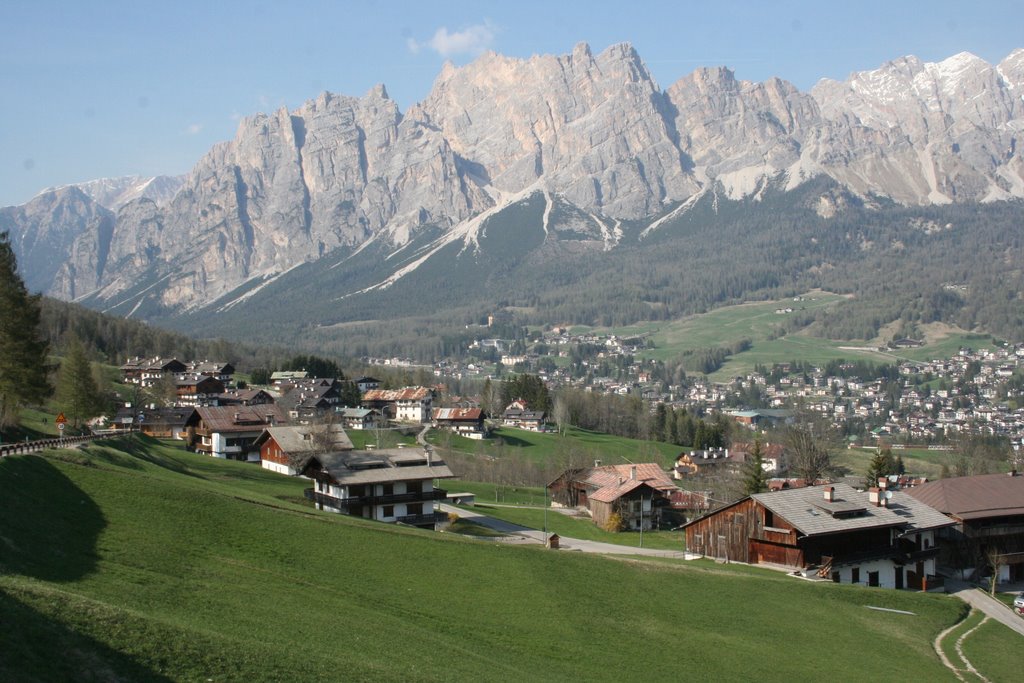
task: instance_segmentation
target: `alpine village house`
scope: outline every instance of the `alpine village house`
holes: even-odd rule
[[[314,488],[306,489],[305,494],[320,509],[386,522],[396,522],[433,530],[436,523],[444,518],[444,513],[438,512],[434,502],[447,498],[447,491],[433,486],[434,479],[452,478],[454,474],[445,463],[434,456],[429,449],[409,448],[324,453],[311,456],[301,473],[315,482]]]
[[[936,532],[955,523],[940,512],[901,491],[889,491],[875,486],[863,493],[845,484],[834,484],[753,494],[684,525],[687,551],[722,560],[780,566],[810,577],[816,576],[837,582],[894,588],[927,589],[927,582],[936,572]]]

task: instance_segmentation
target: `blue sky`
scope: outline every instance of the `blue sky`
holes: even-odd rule
[[[742,2],[634,1],[541,2],[317,1],[278,2],[101,0],[5,0],[0,5],[0,206],[23,203],[44,187],[104,177],[185,173],[215,142],[232,139],[240,117],[286,105],[292,109],[324,90],[358,97],[382,82],[403,111],[426,96],[445,59],[464,65],[486,48],[514,57],[569,53],[577,42],[586,41],[596,53],[617,42],[632,42],[663,89],[698,67],[726,65],[747,81],[779,76],[806,91],[821,77],[844,79],[850,72],[876,68],[886,61],[910,53],[932,62],[966,50],[994,63],[1024,44],[1024,1],[861,1],[852,3],[777,1]]]

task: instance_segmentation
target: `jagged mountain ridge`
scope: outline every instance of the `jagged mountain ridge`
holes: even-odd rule
[[[163,206],[143,197],[120,206],[111,230],[85,199],[68,192],[44,194],[23,207],[0,210],[0,218],[16,234],[33,232],[20,216],[65,198],[84,219],[65,224],[62,240],[51,242],[57,270],[41,269],[33,285],[55,296],[128,312],[197,310],[238,292],[250,298],[284,272],[327,255],[337,259],[372,246],[386,272],[389,260],[403,265],[347,296],[385,287],[419,267],[449,245],[478,250],[480,229],[493,217],[538,192],[573,207],[541,218],[546,240],[573,232],[582,248],[614,249],[624,221],[646,221],[650,230],[709,191],[736,198],[754,195],[779,179],[790,189],[818,176],[828,176],[861,198],[887,198],[904,205],[997,200],[1024,196],[1024,171],[1018,150],[1024,130],[1024,50],[1017,50],[995,67],[967,54],[929,65],[908,56],[842,82],[822,81],[807,94],[776,78],[763,83],[739,82],[727,68],[699,69],[662,91],[630,45],[614,45],[596,56],[582,43],[568,55],[513,59],[490,53],[462,68],[446,65],[428,97],[403,115],[381,86],[358,98],[325,93],[298,108],[243,119],[234,140],[216,145],[185,178],[180,190]],[[422,235],[434,236],[412,259],[389,258]],[[822,197],[823,210],[837,211],[834,197]]]
[[[127,203],[140,198],[148,198],[160,205],[166,204],[177,192],[184,181],[184,176],[155,176],[151,177],[133,176],[106,178],[56,187],[45,188],[38,195],[43,195],[73,187],[80,190],[94,201],[105,208],[115,212]]]

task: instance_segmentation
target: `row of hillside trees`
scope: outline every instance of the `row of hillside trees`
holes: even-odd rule
[[[48,345],[39,332],[40,312],[38,296],[30,296],[17,270],[16,260],[8,235],[0,232],[0,428],[9,428],[18,424],[20,408],[41,403],[51,394],[47,363]]]
[[[8,234],[0,232],[0,361],[0,430],[6,431],[18,425],[21,409],[42,404],[52,395],[51,374],[54,369],[47,360],[51,345],[43,332],[41,297],[29,294],[20,275]],[[99,387],[94,368],[81,342],[73,334],[65,338],[64,353],[56,378],[56,405],[65,415],[73,428],[81,426],[86,420],[100,414],[108,403]]]

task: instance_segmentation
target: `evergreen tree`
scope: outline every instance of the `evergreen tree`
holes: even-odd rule
[[[65,356],[61,364],[57,385],[57,404],[74,427],[78,427],[84,421],[99,414],[102,403],[92,371],[91,365],[82,345],[77,338],[72,338]]]
[[[888,476],[897,472],[897,463],[893,456],[890,448],[886,447],[880,449],[872,458],[869,465],[865,481],[866,487],[876,487],[880,478]]]
[[[39,297],[29,295],[23,281],[17,272],[17,264],[7,233],[3,231],[0,235],[0,331],[0,428],[12,426],[17,423],[20,407],[30,404],[40,403],[49,395],[51,388],[48,380],[46,362],[48,344],[39,338],[40,316]]]
[[[658,403],[655,413],[653,423],[653,427],[651,435],[654,440],[663,442],[667,440],[667,428],[668,412],[664,403]]]
[[[768,491],[768,477],[763,466],[764,463],[760,440],[755,439],[753,449],[748,460],[744,463],[743,472],[743,486],[744,494],[748,496],[757,493]]]

